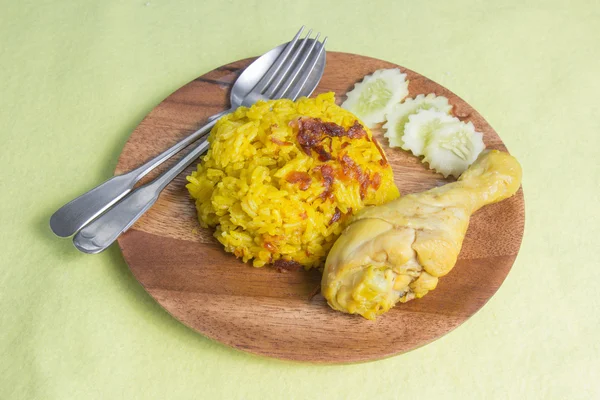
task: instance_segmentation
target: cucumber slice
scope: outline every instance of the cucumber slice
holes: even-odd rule
[[[413,99],[411,98],[406,99],[403,103],[395,104],[391,110],[386,116],[387,122],[382,126],[385,130],[384,136],[388,139],[390,147],[402,147],[404,143],[402,139],[405,126],[409,119],[409,116],[423,110],[431,109],[448,114],[449,114],[452,108],[446,97],[440,96],[431,93],[427,95],[420,94]]]
[[[388,113],[393,105],[399,102],[408,95],[408,81],[406,81],[406,74],[402,73],[397,69],[389,69],[377,70],[373,74],[365,76],[361,83],[356,83],[353,90],[347,93],[347,100],[340,106],[356,115],[370,128],[373,128],[376,124],[385,121],[385,114]]]
[[[471,122],[467,123],[460,122],[443,125],[432,134],[424,150],[425,157],[422,161],[429,163],[430,168],[434,169],[446,177],[452,175],[457,178],[474,162],[485,147],[482,139],[483,135],[475,130],[474,126]]]
[[[432,110],[422,110],[409,116],[408,121],[404,127],[403,144],[401,147],[405,150],[410,150],[414,155],[419,156],[423,155],[423,151],[427,144],[433,132],[439,129],[445,124],[461,122],[457,118],[440,111]]]

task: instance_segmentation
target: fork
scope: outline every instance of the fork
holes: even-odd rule
[[[86,225],[74,236],[73,241],[76,248],[83,252],[92,254],[103,251],[136,222],[156,201],[164,188],[189,165],[208,149],[209,143],[205,138],[186,155],[172,167],[153,181],[138,188],[108,209],[105,213]],[[244,99],[242,103],[250,105],[259,100],[278,99],[284,97],[295,100],[302,95],[310,95],[318,82],[308,82],[308,78],[316,66],[319,58],[324,50],[327,40],[326,36],[322,42],[318,41],[320,34],[316,36],[314,40],[305,40],[299,45],[295,46],[301,30],[282,52],[280,57],[267,71],[248,95]],[[304,52],[304,46],[312,41],[310,48]],[[308,32],[305,39],[309,39],[312,30]],[[217,117],[209,122],[215,125]]]

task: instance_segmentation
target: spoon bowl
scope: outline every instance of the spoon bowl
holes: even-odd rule
[[[250,94],[260,80],[272,66],[288,44],[289,42],[280,45],[258,58],[247,67],[237,79],[231,90],[230,99],[231,108],[234,109],[240,106],[250,107],[255,101]],[[314,68],[309,75],[306,87],[311,89],[301,95],[308,97],[311,95],[317,85],[309,82],[318,82],[322,76],[326,65],[326,55],[323,51],[320,55]],[[305,40],[307,45],[314,43],[316,39],[300,39],[297,45],[301,46]]]

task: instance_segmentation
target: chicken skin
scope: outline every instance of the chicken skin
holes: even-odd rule
[[[387,311],[399,302],[405,302],[423,296],[436,287],[439,278],[449,273],[456,263],[469,223],[470,215],[482,207],[503,200],[514,195],[520,186],[522,171],[519,162],[507,153],[494,150],[483,153],[461,176],[458,181],[420,193],[410,194],[383,205],[365,208],[355,216],[329,252],[325,265],[321,286],[322,292],[331,307],[342,312],[361,315],[369,320]]]

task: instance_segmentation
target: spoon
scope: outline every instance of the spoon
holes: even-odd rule
[[[291,41],[275,48],[258,58],[246,68],[238,78],[231,89],[230,98],[231,108],[210,117],[205,125],[184,139],[132,171],[112,178],[68,203],[55,212],[50,219],[50,227],[57,236],[66,237],[74,234],[109,208],[129,193],[137,182],[156,167],[207,133],[216,123],[220,117],[233,111],[241,106],[250,106],[258,100],[269,98],[252,92],[255,87],[266,79],[270,81],[281,66],[284,60],[294,48],[297,43],[299,47],[317,41],[317,39],[309,39],[311,30],[304,39],[298,40],[304,28],[303,26]],[[319,56],[315,66],[307,78],[309,82],[319,81],[325,67],[326,58],[324,50]],[[276,68],[270,70],[272,66]]]

